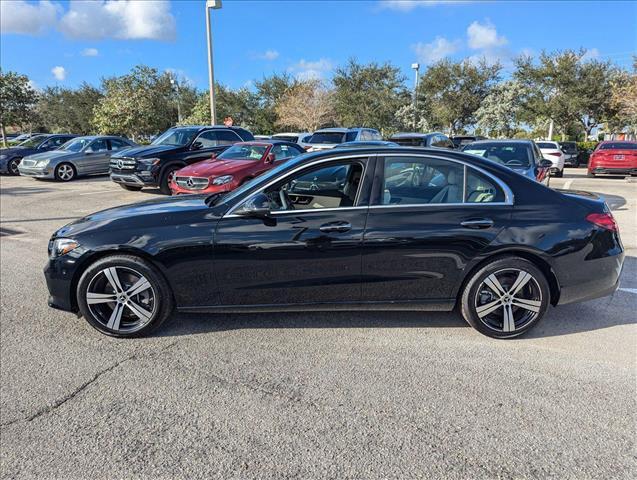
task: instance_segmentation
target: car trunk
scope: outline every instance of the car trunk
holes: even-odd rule
[[[617,149],[612,150],[599,150],[594,153],[595,159],[601,165],[611,167],[631,167],[635,168],[637,165],[637,150],[625,149]]]

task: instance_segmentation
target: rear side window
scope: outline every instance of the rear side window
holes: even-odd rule
[[[118,150],[129,147],[130,146],[126,143],[118,139],[110,139],[111,146],[111,150]]]
[[[505,195],[501,188],[492,180],[481,173],[469,167],[467,169],[466,195],[465,200],[466,203],[480,203],[505,202]]]
[[[215,132],[217,136],[218,145],[230,145],[241,141],[241,139],[236,133],[231,130],[220,130]]]

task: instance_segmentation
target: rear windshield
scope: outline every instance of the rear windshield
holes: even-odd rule
[[[557,145],[555,143],[551,142],[537,142],[538,147],[542,149],[542,148],[547,149],[556,149],[557,147]]]
[[[426,145],[426,139],[422,137],[414,137],[410,138],[409,137],[405,138],[394,138],[390,140],[402,146],[421,146]]]
[[[341,143],[345,141],[346,134],[339,132],[317,132],[311,136],[307,143],[316,144],[330,144]]]
[[[600,144],[599,149],[602,150],[637,150],[637,143],[625,142],[613,142],[607,143]]]
[[[271,138],[275,138],[275,139],[288,141],[294,143],[296,143],[298,140],[298,136],[288,135],[275,135]]]
[[[467,153],[478,155],[500,164],[510,167],[526,167],[530,166],[531,150],[530,146],[523,144],[513,144],[499,143],[495,144],[483,143],[477,143],[475,144],[470,144],[464,147],[463,151]]]

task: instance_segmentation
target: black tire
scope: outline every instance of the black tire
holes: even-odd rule
[[[563,168],[562,170],[559,170],[553,175],[558,178],[562,178],[563,176]]]
[[[21,161],[21,158],[15,158],[11,160],[10,160],[8,164],[7,165],[7,170],[9,174],[10,175],[15,176],[19,176],[20,174],[18,167]]]
[[[64,162],[56,166],[54,174],[56,180],[64,182],[68,182],[76,178],[77,174],[75,168],[71,163]]]
[[[520,257],[508,256],[494,259],[474,273],[464,287],[461,298],[461,312],[466,321],[479,332],[490,337],[503,339],[516,337],[525,333],[536,325],[544,315],[550,302],[550,289],[544,274],[531,262]],[[487,283],[493,284],[492,275],[498,280],[497,286],[502,287],[503,294],[497,293],[495,288],[489,287]],[[522,285],[521,289],[511,296],[511,291],[519,279],[526,280]],[[509,316],[511,323],[507,323],[507,307]],[[521,272],[530,276],[528,280]],[[479,315],[480,306],[482,310]]]
[[[113,337],[128,338],[144,336],[160,326],[171,314],[174,308],[174,301],[171,289],[164,277],[151,263],[139,257],[131,255],[112,255],[98,260],[86,269],[79,280],[76,292],[78,305],[80,312],[90,325],[102,333]],[[137,293],[130,294],[136,284],[140,286]],[[89,305],[88,293],[93,294]],[[148,286],[139,290],[146,285],[142,280],[147,280]],[[114,271],[116,280],[111,280]]]
[[[143,187],[133,186],[129,185],[119,184],[121,188],[122,188],[129,191],[141,191]]]
[[[171,190],[169,184],[173,174],[184,166],[176,165],[172,165],[165,168],[161,175],[160,180],[159,186],[161,193],[167,195],[171,195]]]

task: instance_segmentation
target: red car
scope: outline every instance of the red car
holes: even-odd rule
[[[633,141],[604,141],[599,143],[591,155],[588,164],[588,176],[593,177],[598,174],[613,174],[637,176],[637,142]]]
[[[211,159],[196,163],[178,170],[174,175],[170,185],[172,194],[217,193],[231,191],[247,181],[261,174],[282,162],[305,152],[302,147],[294,143],[283,141],[273,140],[269,141],[245,142],[235,144]]]

